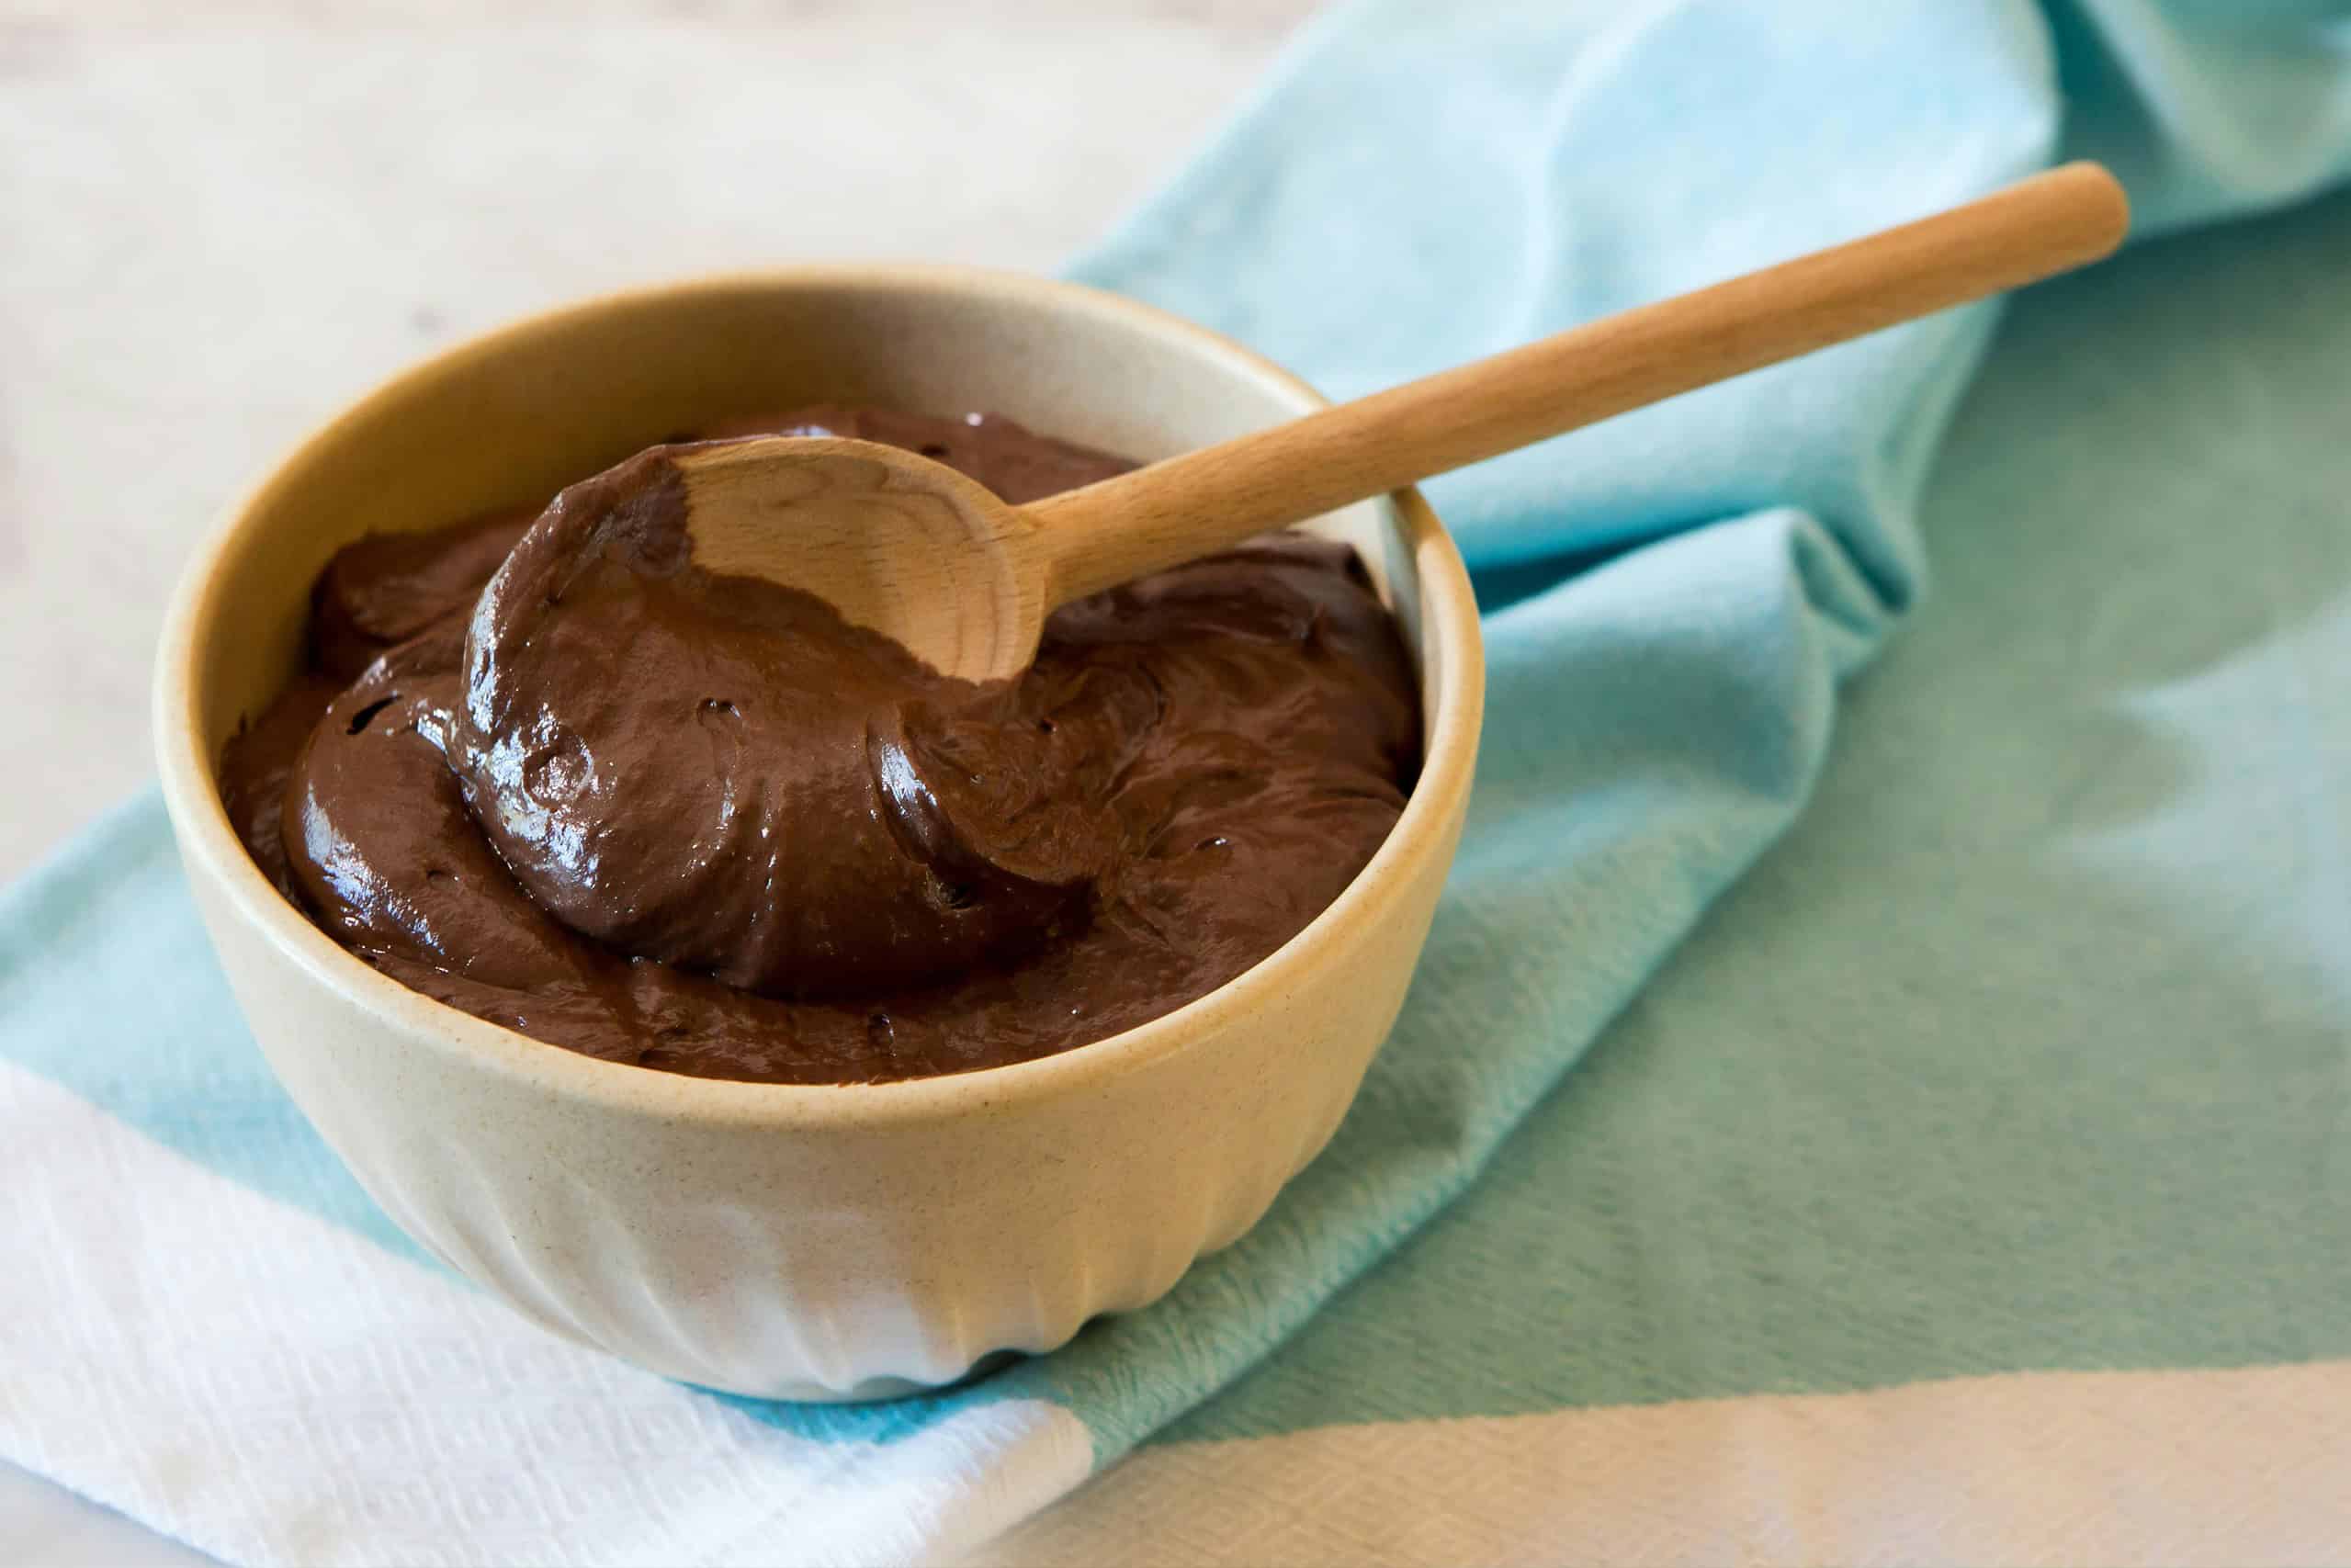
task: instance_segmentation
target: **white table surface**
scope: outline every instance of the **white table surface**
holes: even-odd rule
[[[149,776],[145,692],[158,615],[192,538],[247,476],[341,403],[412,358],[513,315],[589,291],[695,271],[805,258],[941,257],[1045,270],[1087,242],[1173,167],[1245,89],[1312,0],[0,0],[0,661],[6,767],[0,767],[0,878],[9,877]],[[41,1481],[0,1463],[0,1563],[141,1565],[207,1561]]]

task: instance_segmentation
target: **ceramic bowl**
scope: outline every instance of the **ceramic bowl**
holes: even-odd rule
[[[1456,548],[1416,493],[1348,509],[1316,525],[1357,543],[1418,658],[1428,719],[1425,769],[1400,822],[1362,874],[1301,934],[1230,984],[1152,1022],[1065,1054],[1012,1066],[880,1086],[778,1086],[706,1080],[599,1061],[518,1035],[414,994],[343,951],[283,900],[234,837],[213,778],[223,739],[266,705],[298,664],[311,580],[335,549],[367,532],[415,530],[493,506],[536,501],[677,429],[733,413],[827,400],[933,411],[995,410],[1043,432],[1152,459],[1316,408],[1312,389],[1231,341],[1135,302],[1070,285],[957,267],[841,267],[735,275],[595,299],[493,332],[407,371],[304,440],[232,509],[187,569],[161,639],[154,714],[163,784],[198,906],[250,1027],[287,1090],[384,1210],[424,1247],[547,1328],[686,1382],[753,1396],[865,1399],[955,1381],[993,1351],[1050,1351],[1094,1314],[1138,1308],[1167,1292],[1197,1257],[1238,1239],[1332,1135],[1399,1008],[1462,827],[1480,723],[1483,675],[1475,605]]]

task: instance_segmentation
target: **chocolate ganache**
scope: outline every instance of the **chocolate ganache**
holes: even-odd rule
[[[321,929],[380,971],[424,994],[546,1042],[603,1058],[713,1077],[793,1082],[873,1082],[1000,1066],[1064,1050],[1159,1016],[1229,980],[1294,935],[1362,868],[1398,817],[1419,765],[1420,716],[1401,638],[1346,547],[1285,534],[1119,587],[1057,611],[1028,673],[985,685],[947,679],[807,593],[697,568],[658,478],[662,447],[565,491],[544,513],[501,513],[422,534],[368,536],[339,552],[315,584],[308,669],[223,754],[223,798],[255,860]],[[985,414],[960,420],[822,406],[704,429],[700,440],[776,433],[863,436],[934,456],[1018,504],[1133,466]]]

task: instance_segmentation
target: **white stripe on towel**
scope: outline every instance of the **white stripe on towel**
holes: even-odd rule
[[[891,1445],[815,1442],[767,1426],[722,1403],[544,1333],[465,1286],[209,1171],[36,1075],[0,1062],[0,1145],[13,1176],[0,1184],[0,1454],[221,1558],[250,1564],[897,1562],[981,1540],[1079,1482],[1091,1466],[1089,1435],[1062,1407],[1031,1400],[982,1405]]]
[[[2342,1561],[2351,1550],[2351,1361],[2228,1371],[2018,1374],[1918,1383],[1858,1394],[1740,1398],[1498,1417],[1337,1427],[1272,1438],[1151,1446],[970,1560],[1034,1568],[1136,1561],[1142,1541],[1155,1568],[1212,1564],[1733,1563],[2281,1564]]]

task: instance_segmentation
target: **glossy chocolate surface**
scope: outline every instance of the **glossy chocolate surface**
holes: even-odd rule
[[[799,1082],[875,1081],[979,1068],[1048,1055],[1150,1020],[1225,983],[1292,937],[1355,876],[1394,824],[1419,765],[1419,700],[1399,636],[1346,547],[1286,535],[1118,588],[1057,612],[1028,674],[983,687],[944,678],[803,593],[699,570],[642,471],[583,480],[542,513],[479,518],[429,534],[365,538],[336,556],[315,587],[311,669],[226,749],[223,795],[255,859],[324,931],[384,973],[465,1010],[584,1054],[708,1077]],[[1007,423],[818,407],[711,428],[705,439],[777,432],[856,435],[924,451],[1020,503],[1130,466]]]

